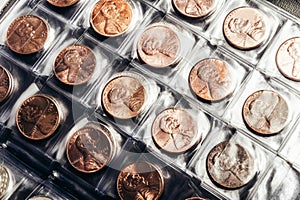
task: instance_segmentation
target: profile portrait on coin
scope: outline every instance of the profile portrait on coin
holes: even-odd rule
[[[288,49],[287,49],[290,56],[293,60],[293,70],[292,75],[296,77],[300,75],[300,42],[294,42],[289,45]]]
[[[245,121],[249,128],[261,134],[265,135],[269,135],[279,133],[286,125],[288,117],[288,106],[286,101],[280,95],[275,92],[267,90],[261,90],[254,93],[248,97],[244,104],[243,111],[243,117]]]
[[[167,108],[160,113],[155,119],[152,125],[152,136],[156,145],[166,151],[173,153],[178,153],[186,151],[194,146],[198,142],[201,140],[201,134],[198,134],[197,130],[197,126],[194,120],[190,114],[185,110],[181,108]]]
[[[215,0],[172,0],[175,7],[177,11],[178,11],[183,15],[187,17],[194,18],[201,18],[206,16],[210,14],[214,11],[214,6]]]
[[[102,127],[102,129],[98,128],[90,127],[87,126],[75,132],[69,141],[67,145],[67,156],[70,163],[76,170],[86,173],[92,173],[98,171],[104,167],[110,160],[112,156],[113,142],[110,137],[108,129]]]
[[[139,56],[144,62],[152,67],[159,68],[164,68],[169,66],[175,63],[178,58],[180,49],[180,41],[176,33],[169,27],[165,25],[161,25],[157,24],[159,25],[154,25],[147,28],[142,34],[138,42],[138,49],[137,49]]]
[[[225,141],[220,143],[213,147],[209,154],[207,158],[207,169],[210,177],[214,182],[223,187],[227,189],[236,189],[241,187],[249,183],[249,181],[255,176],[254,162],[253,158],[245,148],[238,144]]]
[[[239,49],[245,50],[249,50],[257,47],[262,44],[265,39],[266,33],[266,26],[264,16],[257,9],[249,7],[241,7],[235,9],[229,13],[226,17],[224,22],[223,29],[225,37],[229,42],[231,44],[235,47]]]
[[[194,93],[200,98],[206,101],[218,101],[222,100],[227,97],[233,92],[234,86],[234,78],[232,75],[228,65],[226,62],[220,59],[209,58],[198,62],[192,69],[189,76],[189,83]]]
[[[71,45],[62,50],[58,55],[55,60],[53,68],[54,73],[57,78],[62,82],[68,85],[77,85],[85,83],[89,81],[95,70],[96,64],[96,57],[92,51],[92,50],[85,46],[81,45]]]
[[[109,37],[116,36],[117,36],[125,32],[128,28],[132,19],[132,9],[129,3],[125,0],[102,0],[98,2],[97,2],[93,9],[92,13],[91,14],[91,24],[95,31],[101,35]]]
[[[118,178],[117,185],[118,193],[122,200],[158,200],[161,195],[163,191],[163,187],[164,183],[163,178],[159,171],[155,167],[148,163],[135,163],[130,165],[121,171]],[[144,168],[140,167],[144,166]]]
[[[35,53],[41,50],[46,42],[48,35],[48,26],[46,22],[41,18],[37,16],[33,15],[25,15],[17,18],[11,23],[7,31],[6,36],[6,42],[9,48],[13,51],[20,54],[30,54]]]
[[[59,125],[62,117],[59,104],[57,102],[54,98],[46,95],[41,94],[37,94],[25,100],[19,108],[16,115],[16,120],[17,126],[20,132],[27,138],[33,140],[40,140],[45,139],[52,135],[55,132]]]
[[[81,0],[47,0],[47,2],[54,6],[62,8],[71,6],[75,4]]]
[[[0,64],[0,104],[6,100],[11,94],[13,90],[14,86],[14,80],[12,74],[6,69],[2,66]]]
[[[104,107],[106,111],[114,117],[121,119],[129,119],[135,117],[140,113],[145,101],[146,96],[146,92],[144,87],[141,82],[135,78],[131,77],[121,76],[112,80],[106,85],[102,94],[102,102]]]

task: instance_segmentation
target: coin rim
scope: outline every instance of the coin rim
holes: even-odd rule
[[[29,200],[36,200],[38,198],[43,198],[47,200],[55,200],[53,199],[48,196],[36,195],[37,196],[33,196],[28,199]]]
[[[0,64],[0,68],[3,69],[3,70],[6,74],[8,78],[9,82],[9,87],[7,92],[3,98],[2,102],[0,99],[0,104],[4,103],[9,97],[12,93],[14,89],[14,79],[11,73],[10,72],[10,71]]]
[[[62,5],[58,3],[56,3],[52,0],[47,0],[48,3],[54,6],[61,8],[65,8],[73,5],[79,2],[81,0],[75,0],[71,1],[71,3],[64,5]]]
[[[93,20],[93,16],[92,18],[93,13],[96,8],[97,5],[105,1],[109,1],[107,0],[100,0],[96,2],[93,7],[90,14],[90,20],[89,20],[92,27],[95,32],[102,36],[104,36],[110,38],[119,36],[126,32],[129,28],[132,22],[133,10],[132,6],[125,0],[120,0],[122,1],[126,4],[129,9],[130,7],[130,22],[124,31],[117,34],[110,35],[110,34],[101,33],[94,25]],[[111,0],[114,1],[116,0]]]
[[[22,135],[28,139],[35,141],[38,141],[46,139],[53,135],[57,130],[62,120],[61,108],[59,104],[55,98],[54,97],[43,94],[36,94],[27,98],[22,102],[18,108],[15,119],[16,120],[16,124],[19,131]],[[44,137],[38,138],[33,138],[24,133],[20,128],[19,121],[18,123],[18,118],[20,110],[23,105],[28,99],[32,98],[34,97],[40,97],[45,98],[51,101],[55,106],[57,110],[58,116],[58,118],[55,125],[53,126],[52,130],[49,134]]]
[[[279,55],[280,55],[279,52],[284,45],[291,40],[299,40],[300,43],[300,36],[295,36],[293,37],[292,37],[288,39],[287,39],[283,42],[281,44],[277,50],[275,58],[275,60],[277,68],[282,75],[288,79],[292,80],[293,81],[300,82],[300,77],[298,78],[294,78],[283,71],[281,66],[280,65],[278,60],[279,58],[278,54]]]
[[[161,188],[159,188],[159,192],[156,198],[154,199],[159,199],[163,193],[164,191],[165,183],[163,175],[161,170],[155,165],[149,162],[145,161],[139,161],[135,162],[132,162],[128,164],[124,167],[123,168],[119,173],[117,179],[116,187],[117,189],[118,196],[119,196],[121,200],[126,200],[128,199],[124,199],[120,193],[119,188],[118,190],[118,185],[120,185],[121,173],[127,168],[132,165],[134,165],[138,163],[144,163],[148,165],[152,168],[154,168],[159,175],[159,176],[161,180]]]
[[[284,129],[286,128],[287,123],[289,116],[289,108],[288,104],[284,98],[278,93],[272,90],[257,90],[248,96],[243,105],[242,109],[242,113],[243,119],[245,123],[246,127],[250,128],[249,129],[262,136],[272,136],[278,134]],[[267,92],[275,94],[284,101],[286,105],[288,110],[287,111],[287,118],[285,122],[283,127],[278,131],[273,133],[274,132],[262,132],[255,128],[250,126],[248,122],[247,117],[245,115],[245,107],[249,100],[252,96],[258,93],[262,93],[263,92]]]
[[[156,146],[161,150],[165,151],[169,153],[178,154],[186,152],[193,148],[196,145],[201,142],[202,138],[202,134],[200,133],[199,132],[197,124],[192,116],[186,109],[179,107],[171,107],[163,110],[159,113],[158,113],[153,121],[151,128],[151,132],[152,138]],[[187,115],[192,119],[192,122],[196,130],[194,136],[198,136],[196,137],[193,137],[194,141],[188,146],[179,151],[171,151],[158,145],[158,144],[155,138],[154,131],[155,128],[154,125],[159,116],[168,111],[170,110],[174,111],[175,110],[181,111]],[[197,141],[196,139],[197,138]]]
[[[9,49],[18,54],[23,55],[28,55],[36,53],[40,51],[44,48],[47,41],[49,37],[49,26],[47,22],[42,18],[36,15],[31,14],[27,14],[25,15],[21,15],[16,18],[11,22],[6,31],[6,36],[5,42],[9,48]],[[24,52],[26,53],[16,51],[12,48],[8,41],[8,32],[19,19],[20,21],[20,18],[24,18],[26,17],[31,17],[39,19],[45,26],[46,28],[46,35],[45,40],[39,49],[35,50],[36,51]]]
[[[265,28],[265,32],[262,40],[256,45],[249,47],[247,47],[239,46],[232,41],[227,37],[226,33],[225,33],[228,28],[227,25],[225,28],[225,24],[229,25],[228,24],[228,20],[230,15],[234,12],[236,12],[242,9],[251,9],[255,11],[255,12],[260,14],[261,15],[263,19],[265,24],[266,24],[266,18],[265,14],[258,9],[253,7],[247,6],[243,6],[235,8],[228,13],[224,19],[223,24],[223,28],[222,26],[223,31],[223,35],[225,39],[230,45],[231,46],[235,48],[243,51],[252,50],[257,48],[262,45],[266,42],[268,36],[268,32],[267,27],[268,29],[267,25]]]
[[[109,129],[109,128],[102,124],[98,124],[98,126],[97,126],[94,124],[87,124],[75,131],[68,140],[67,144],[66,145],[66,154],[69,164],[76,170],[83,173],[88,174],[94,173],[99,171],[105,167],[111,161],[114,154],[114,152],[115,146],[113,137]],[[78,135],[79,136],[78,132],[83,130],[84,129],[88,129],[90,128],[95,129],[106,137],[109,143],[110,147],[110,154],[106,162],[99,169],[87,171],[88,170],[82,170],[76,167],[72,164],[70,160],[69,151],[68,147],[70,146],[70,142],[72,138],[74,138],[75,135],[77,139]],[[103,129],[106,129],[104,132]]]
[[[52,66],[52,70],[56,78],[61,82],[67,85],[74,86],[81,85],[86,83],[91,80],[91,79],[95,72],[97,65],[97,59],[95,54],[92,49],[84,45],[78,44],[74,44],[70,45],[61,50],[57,55],[54,61]],[[66,53],[69,48],[71,48],[72,47],[80,47],[88,50],[93,55],[94,59],[94,66],[93,71],[85,80],[78,83],[65,82],[60,79],[57,74],[55,69],[56,69],[55,63],[61,53]]]

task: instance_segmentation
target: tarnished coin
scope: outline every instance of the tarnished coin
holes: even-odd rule
[[[90,17],[90,21],[93,28],[98,34],[109,37],[117,36],[125,32],[128,28],[131,22],[132,18],[132,9],[129,3],[124,0],[102,0],[97,2],[93,9]]]
[[[178,12],[187,17],[194,18],[201,18],[210,15],[214,10],[214,6],[215,0],[173,0],[173,4]]]
[[[205,59],[197,63],[192,69],[189,75],[189,82],[190,86],[195,94],[200,98],[207,101],[218,101],[223,99],[229,96],[233,92],[234,84],[233,78],[229,69],[229,67],[225,61],[219,59],[215,59],[211,58],[212,59]]]
[[[273,134],[280,132],[285,126],[288,118],[288,106],[286,102],[280,95],[275,92],[266,90],[261,90],[254,93],[248,97],[244,104],[243,109],[243,117],[248,127],[258,133],[266,135]]]
[[[108,82],[103,91],[102,96],[102,103],[105,109],[108,113],[114,117],[121,119],[129,119],[135,117],[141,113],[144,103],[146,99],[146,91],[144,87],[141,82],[137,79],[133,77],[125,76],[120,76],[115,78]]]
[[[28,199],[29,200],[54,200],[52,198],[45,196],[35,196]]]
[[[153,67],[158,68],[162,68],[167,67],[175,63],[178,59],[180,48],[180,41],[176,33],[170,28],[164,25],[153,25],[145,30],[142,34],[138,42],[137,51],[141,59],[147,64]]]
[[[201,140],[201,135],[199,135],[197,130],[197,126],[194,120],[190,114],[185,110],[181,108],[168,108],[161,112],[155,119],[152,125],[152,135],[153,139],[157,146],[158,146],[164,150],[173,153],[178,153],[186,151],[192,147]]]
[[[102,126],[97,127],[95,126],[86,126],[75,132],[69,141],[66,148],[66,152],[69,163],[77,170],[81,172],[87,173],[91,173],[96,172],[106,166],[111,159],[113,154],[114,145],[110,132],[106,127]]]
[[[61,119],[60,109],[58,104],[54,98],[41,94],[37,94],[32,96],[25,100],[19,108],[16,115],[16,120],[17,126],[20,132],[27,138],[33,140],[41,140],[47,138],[53,134],[59,126]]]
[[[225,37],[230,44],[239,49],[245,50],[249,50],[257,47],[265,41],[266,37],[266,23],[263,14],[257,9],[249,7],[241,7],[235,9],[228,14],[225,19],[223,26],[223,30]]]
[[[8,191],[11,183],[9,182],[11,182],[10,175],[6,168],[4,166],[0,166],[0,198]]]
[[[13,77],[9,71],[0,65],[0,103],[1,103],[9,97],[13,90],[14,85],[13,81]]]
[[[124,168],[120,173],[117,180],[117,189],[119,196],[122,200],[138,200],[142,199],[149,200],[158,200],[162,194],[164,189],[164,180],[162,175],[159,169],[158,169],[153,165],[149,163],[145,162],[138,162],[130,165]]]
[[[77,85],[82,84],[88,81],[94,73],[96,65],[96,58],[92,50],[85,46],[79,45],[72,45],[67,47],[60,52],[56,58],[53,68],[53,70],[57,78],[62,82],[68,85]]]
[[[12,22],[9,27],[6,34],[6,42],[9,48],[13,51],[20,54],[29,54],[34,53],[39,51],[43,48],[48,36],[48,27],[45,21],[39,17],[34,15],[25,15],[19,17]]]
[[[249,154],[243,147],[238,144],[232,143],[226,141],[220,143],[213,148],[210,152],[207,159],[207,169],[210,176],[214,182],[225,188],[231,189],[235,189],[241,187],[245,185],[253,178],[254,174],[254,167],[253,158]]]
[[[67,7],[75,4],[80,1],[78,0],[47,0],[49,3],[57,7]]]
[[[198,197],[193,197],[185,199],[186,200],[206,200],[204,198]]]
[[[279,48],[277,52],[276,59],[276,63],[279,70],[284,76],[292,80],[296,81],[300,81],[300,37],[295,37],[289,39],[282,44]]]

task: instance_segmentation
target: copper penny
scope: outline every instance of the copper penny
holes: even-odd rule
[[[115,78],[108,82],[103,91],[102,96],[102,102],[105,109],[108,113],[114,117],[121,119],[129,119],[135,117],[141,113],[146,97],[146,92],[144,87],[141,82],[137,79],[133,77],[125,76],[120,76]]]
[[[145,30],[142,34],[138,42],[137,48],[138,47],[137,51],[141,59],[147,64],[153,67],[158,68],[162,68],[167,67],[173,64],[178,60],[178,56],[180,49],[180,41],[176,33],[170,28],[164,25],[153,25]]]
[[[0,103],[1,103],[9,97],[13,90],[14,85],[13,82],[13,77],[9,71],[0,65]]]
[[[200,98],[207,101],[219,101],[229,96],[233,91],[234,83],[233,78],[230,72],[229,67],[225,61],[218,59],[209,58],[211,59],[205,59],[197,63],[192,69],[189,75],[189,83],[191,88],[196,95]]]
[[[66,149],[66,153],[70,164],[77,170],[81,172],[87,173],[91,173],[96,172],[103,168],[111,160],[113,153],[113,142],[110,131],[106,127],[102,126],[96,127],[95,125],[91,126],[86,126],[75,132],[68,142]]]
[[[213,148],[210,152],[207,159],[207,166],[208,172],[213,181],[223,187],[229,189],[234,189],[239,188],[245,185],[253,178],[254,174],[254,164],[253,159],[247,151],[241,145],[225,141],[220,143]]]
[[[67,7],[75,4],[80,1],[78,0],[47,0],[49,3],[57,7]]]
[[[296,81],[300,81],[300,37],[295,37],[289,39],[282,44],[279,48],[277,52],[276,59],[276,63],[279,70],[284,76],[292,80]]]
[[[128,28],[131,22],[132,18],[132,9],[129,3],[125,0],[102,0],[97,2],[93,9],[90,17],[90,21],[93,28],[98,34],[109,37],[117,36],[125,32]]]
[[[185,110],[181,108],[168,108],[161,112],[155,119],[152,125],[152,136],[156,145],[166,151],[173,153],[178,153],[186,151],[192,147],[201,140],[201,135],[199,135],[197,130],[197,126],[194,120],[190,114]]]
[[[35,196],[28,199],[29,200],[54,200],[52,198],[45,196]]]
[[[258,133],[266,135],[273,134],[280,132],[285,126],[288,118],[288,106],[286,102],[280,95],[275,92],[266,90],[261,90],[254,93],[248,97],[244,104],[243,109],[243,117],[248,127]]]
[[[257,47],[261,45],[265,41],[266,37],[266,26],[264,16],[259,10],[254,8],[248,7],[241,7],[235,9],[228,14],[225,19],[223,26],[223,30],[225,37],[230,44],[239,49],[245,50],[249,50]]]
[[[124,168],[120,173],[117,180],[117,189],[119,196],[122,200],[141,200],[139,199],[148,200],[158,200],[162,194],[164,189],[164,180],[162,175],[159,169],[155,166],[147,162],[138,162],[130,165]]]
[[[47,138],[53,134],[59,126],[61,119],[60,109],[58,104],[54,98],[41,94],[37,94],[32,96],[25,100],[19,108],[16,115],[16,120],[17,126],[20,132],[27,138],[33,140],[41,140]]]
[[[53,68],[54,73],[57,78],[62,82],[68,85],[77,85],[82,84],[88,81],[94,73],[96,65],[96,58],[93,52],[88,47],[80,45],[72,45],[67,47],[60,52],[56,58]]]
[[[173,0],[173,4],[178,12],[187,17],[194,18],[201,18],[207,16],[213,12],[214,10],[214,6],[215,0]]]
[[[186,200],[206,200],[204,198],[198,197],[192,197],[185,199]]]
[[[6,167],[0,165],[0,198],[6,194],[10,188],[11,184],[11,179],[10,174],[6,168]]]
[[[45,21],[39,17],[34,15],[25,15],[17,18],[11,23],[7,31],[6,42],[9,48],[13,51],[20,54],[29,54],[34,53],[39,51],[43,48],[47,38],[48,34],[48,27]]]

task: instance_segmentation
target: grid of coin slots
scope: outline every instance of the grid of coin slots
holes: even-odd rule
[[[262,0],[200,0],[196,1],[174,0],[40,0],[11,1],[0,19],[0,141],[1,145],[0,184],[0,199],[54,200],[59,199],[184,200],[211,199],[300,199],[300,148],[299,120],[300,90],[300,32],[299,19]]]

